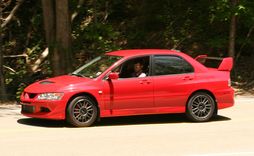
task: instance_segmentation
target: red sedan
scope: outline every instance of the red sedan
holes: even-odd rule
[[[90,126],[98,119],[102,117],[127,116],[134,115],[173,113],[185,113],[190,120],[200,122],[207,121],[217,114],[217,110],[233,106],[234,102],[234,91],[230,85],[230,72],[233,62],[231,57],[222,59],[218,67],[209,68],[202,64],[209,59],[215,59],[204,55],[199,56],[195,59],[181,52],[173,50],[150,50],[122,50],[107,53],[92,60],[69,75],[60,76],[33,83],[25,89],[21,96],[22,114],[29,117],[61,120],[65,120],[75,126]]]

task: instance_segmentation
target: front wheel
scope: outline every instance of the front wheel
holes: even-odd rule
[[[96,104],[90,97],[86,96],[79,96],[75,98],[68,104],[66,118],[67,122],[74,126],[79,127],[87,127],[91,125],[95,122],[97,117],[98,111]]]
[[[191,97],[188,102],[187,105],[186,113],[188,118],[192,121],[198,122],[202,122],[210,120],[213,116],[216,111],[216,105],[215,101],[209,94],[202,92],[198,92],[191,96]]]

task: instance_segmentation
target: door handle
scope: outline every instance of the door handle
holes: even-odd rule
[[[152,82],[150,81],[145,82],[148,84],[149,84]]]
[[[145,83],[150,84],[152,82],[146,79],[144,80],[139,81],[140,84],[144,84]]]
[[[186,80],[193,80],[195,78],[192,76],[185,76],[181,79]]]

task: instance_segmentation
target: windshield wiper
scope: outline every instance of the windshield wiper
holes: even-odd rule
[[[75,73],[70,73],[70,75],[72,75],[80,77],[85,77],[81,74]]]

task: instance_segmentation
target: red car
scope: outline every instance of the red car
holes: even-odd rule
[[[133,115],[175,113],[186,113],[188,118],[194,121],[200,122],[207,121],[217,114],[217,110],[233,106],[234,102],[234,91],[230,85],[230,72],[233,62],[231,57],[222,59],[218,67],[214,68],[209,68],[202,64],[209,59],[215,59],[204,55],[199,56],[195,59],[181,52],[173,50],[123,50],[110,52],[96,58],[78,69],[69,75],[60,76],[36,82],[27,87],[21,95],[22,114],[29,117],[61,120],[65,120],[75,126],[90,126],[98,119],[102,117],[128,116]]]

